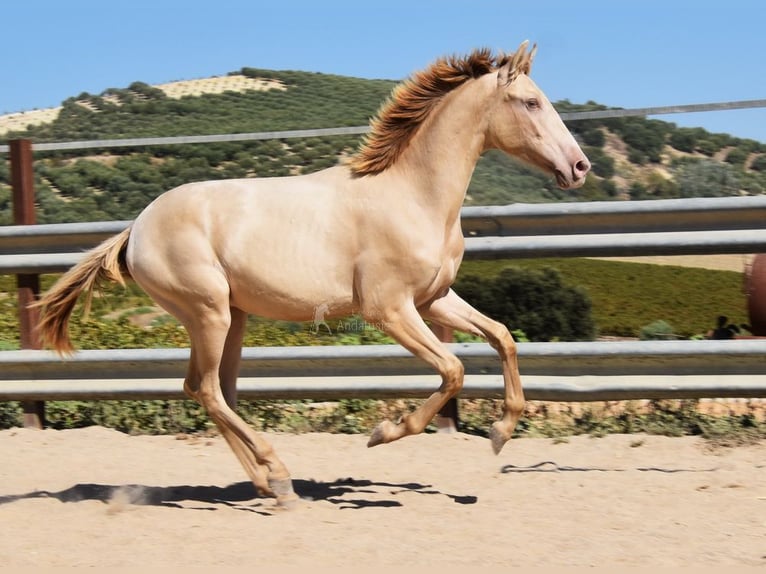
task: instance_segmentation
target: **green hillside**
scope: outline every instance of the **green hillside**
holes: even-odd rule
[[[487,153],[476,168],[466,203],[477,205],[535,202],[760,194],[766,190],[766,144],[637,117],[573,122],[569,123],[594,165],[584,189],[566,193],[557,189],[551,178],[497,153]],[[58,118],[53,122],[6,134],[0,142],[23,136],[39,142],[231,133],[365,125],[393,88],[393,81],[361,79],[314,73],[262,70],[244,67],[237,74],[280,82],[287,89],[188,96],[174,100],[161,90],[137,81],[126,88],[111,88],[98,95],[84,93],[66,100]],[[60,222],[133,218],[150,200],[167,189],[188,181],[236,177],[261,177],[311,172],[337,163],[342,156],[353,153],[359,142],[357,135],[254,142],[163,146],[149,148],[37,153],[35,165],[40,222]],[[10,224],[10,188],[7,162],[0,162],[0,224]],[[580,106],[565,101],[555,104],[560,111],[605,108],[592,102]]]

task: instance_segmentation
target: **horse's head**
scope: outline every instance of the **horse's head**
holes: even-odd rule
[[[590,163],[546,96],[528,76],[536,50],[536,46],[527,52],[527,42],[524,42],[513,56],[501,65],[497,73],[497,84],[495,96],[492,101],[494,108],[491,114],[488,136],[488,147],[500,149],[554,175],[559,186],[563,189],[577,188],[583,184],[590,167]]]

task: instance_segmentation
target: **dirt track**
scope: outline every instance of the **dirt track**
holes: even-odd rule
[[[278,511],[270,500],[252,498],[253,490],[221,438],[132,437],[99,427],[68,431],[0,430],[0,562],[5,566],[174,566],[234,566],[242,568],[283,565],[319,567],[449,565],[494,566],[529,565],[673,566],[766,565],[766,444],[711,451],[702,439],[615,435],[604,438],[575,437],[559,445],[548,439],[516,439],[496,458],[485,439],[466,435],[422,435],[368,450],[362,435],[268,435],[293,474],[296,489],[304,499],[296,511]]]

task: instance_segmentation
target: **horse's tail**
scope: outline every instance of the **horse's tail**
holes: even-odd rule
[[[107,282],[116,282],[124,286],[125,278],[129,276],[125,262],[125,253],[131,230],[129,226],[121,233],[106,240],[86,254],[85,258],[63,275],[33,306],[41,309],[38,331],[41,340],[60,354],[71,354],[74,350],[69,337],[68,330],[69,319],[80,295],[85,293],[84,316],[88,315],[94,289]]]

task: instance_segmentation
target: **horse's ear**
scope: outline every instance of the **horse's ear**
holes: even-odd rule
[[[503,87],[508,85],[512,81],[511,72],[511,60],[510,58],[498,69],[497,81],[498,87]]]
[[[498,71],[498,86],[505,86],[511,83],[519,74],[529,74],[532,62],[537,50],[536,43],[528,53],[527,48],[529,41],[525,39],[513,55],[507,58],[507,61],[502,65]]]
[[[529,53],[526,63],[526,71],[525,73],[529,75],[531,71],[531,66],[537,51],[537,44],[535,43]]]

